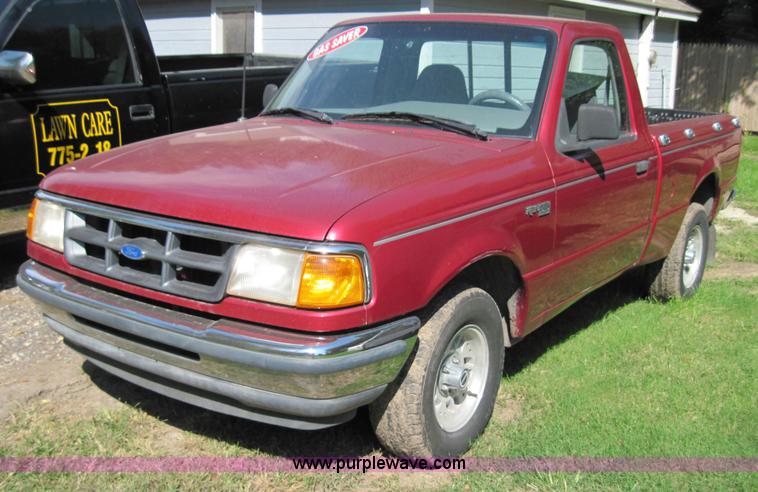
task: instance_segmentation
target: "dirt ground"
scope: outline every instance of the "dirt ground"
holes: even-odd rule
[[[83,362],[83,358],[66,347],[60,338],[46,326],[32,301],[15,286],[15,274],[20,264],[26,259],[25,246],[22,240],[0,245],[0,372],[0,422],[4,422],[18,410],[47,408],[59,415],[85,415],[126,404],[110,394],[131,395],[127,400],[138,401],[151,398],[151,393],[119,380]],[[758,264],[724,261],[706,271],[707,278],[741,278],[758,276]],[[738,220],[753,225],[758,219],[735,207],[730,207],[724,215],[730,220]],[[498,406],[495,411],[496,418],[511,421],[520,410],[520,405],[510,401],[506,411]],[[121,391],[107,392],[102,390],[102,386],[121,387]]]
[[[27,207],[18,207],[15,208],[0,210],[0,237],[10,234],[16,233],[25,230],[27,219]]]
[[[38,405],[55,407],[56,413],[71,414],[93,413],[105,407],[119,405],[118,401],[96,387],[91,378],[84,370],[82,358],[64,345],[61,338],[46,326],[33,301],[15,286],[15,275],[18,267],[26,258],[23,240],[2,245],[0,272],[0,370],[2,374],[0,381],[0,422],[4,421],[13,413],[26,407]]]

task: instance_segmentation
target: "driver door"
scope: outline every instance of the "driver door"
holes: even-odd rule
[[[657,172],[655,151],[650,142],[638,136],[632,129],[625,79],[616,46],[611,40],[583,40],[574,44],[569,69],[563,89],[563,103],[551,165],[554,171],[556,186],[557,227],[553,262],[565,262],[555,271],[551,305],[558,305],[584,293],[607,280],[636,262],[640,258],[649,225],[649,216],[656,188]],[[604,105],[614,109],[620,132],[618,139],[577,142],[578,108],[584,104]],[[627,74],[626,80],[635,80],[633,74]]]

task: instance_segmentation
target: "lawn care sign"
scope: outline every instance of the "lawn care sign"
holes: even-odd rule
[[[35,148],[36,168],[38,174],[43,176],[59,167],[92,154],[105,152],[122,144],[119,110],[107,99],[57,102],[37,106],[36,111],[30,115]]]

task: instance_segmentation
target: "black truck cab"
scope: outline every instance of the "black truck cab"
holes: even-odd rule
[[[26,204],[31,198],[40,179],[53,170],[81,158],[129,143],[169,133],[233,121],[241,115],[243,71],[246,67],[246,113],[253,116],[260,111],[263,89],[268,83],[281,84],[298,59],[246,54],[156,58],[140,9],[135,0],[0,0],[0,179],[0,208]]]

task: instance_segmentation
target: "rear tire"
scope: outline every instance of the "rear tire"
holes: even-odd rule
[[[702,280],[706,264],[709,239],[709,229],[708,218],[704,207],[697,203],[691,203],[688,208],[684,220],[669,254],[662,262],[650,267],[649,279],[652,279],[649,291],[651,297],[663,301],[680,298],[688,298],[696,292]]]
[[[400,456],[443,456],[458,455],[468,450],[473,440],[481,434],[491,417],[503,369],[504,345],[501,314],[497,305],[490,295],[477,287],[449,291],[432,306],[430,316],[419,331],[417,350],[405,367],[403,372],[369,408],[371,421],[378,439],[386,449]]]

